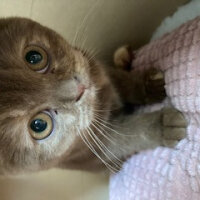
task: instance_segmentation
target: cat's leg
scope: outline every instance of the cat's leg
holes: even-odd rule
[[[164,110],[163,108],[162,121],[162,125],[163,129],[162,134],[162,140],[163,146],[172,147],[174,147],[177,143],[180,140],[186,137],[186,131],[187,123],[182,113],[172,108],[165,108]]]
[[[125,45],[116,50],[114,57],[114,61],[115,67],[108,70],[110,74],[111,79],[115,86],[123,102],[123,103],[134,104],[139,105],[150,104],[162,101],[166,95],[164,87],[164,77],[162,72],[154,68],[143,70],[138,70],[132,69],[131,71],[126,69],[131,69],[131,64],[133,57],[132,50],[129,45]]]
[[[115,67],[116,67],[120,69],[126,70],[130,70],[131,68],[131,63],[134,56],[133,57],[133,53],[131,45],[125,45],[123,46],[118,48],[114,53],[113,59]]]
[[[139,105],[149,104],[156,103],[161,101],[166,97],[164,85],[164,77],[162,72],[153,68],[148,69],[144,71],[140,71],[136,70],[128,71],[123,70],[114,68],[112,68],[108,70],[110,75],[111,81],[112,81],[120,96],[123,102],[123,103],[127,103]]]
[[[118,124],[119,128],[115,130],[122,135],[116,136],[120,142],[120,145],[125,149],[123,156],[116,148],[117,154],[121,157],[125,157],[133,154],[142,150],[151,149],[161,146],[174,147],[177,143],[177,142],[186,137],[186,126],[187,124],[185,119],[182,114],[173,108],[166,109],[162,109],[162,110],[150,113],[144,113],[128,115],[127,117],[121,116],[123,118],[118,117]],[[115,149],[115,147],[112,148]]]

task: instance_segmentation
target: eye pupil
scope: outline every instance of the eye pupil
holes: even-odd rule
[[[47,127],[47,122],[41,119],[36,119],[32,121],[30,125],[31,128],[34,132],[39,133],[43,132]]]
[[[29,51],[26,55],[25,57],[27,62],[34,65],[35,64],[37,64],[41,62],[43,58],[41,54],[39,52],[35,51]]]

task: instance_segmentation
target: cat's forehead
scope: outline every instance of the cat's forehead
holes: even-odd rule
[[[73,62],[74,58],[74,49],[64,38],[54,31],[44,26],[43,26],[36,22],[29,19],[23,18],[8,18],[4,19],[0,19],[0,42],[1,40],[0,49],[0,68],[7,66],[14,68],[17,63],[19,68],[21,64],[20,62],[23,55],[24,49],[29,46],[36,46],[40,47],[44,49],[48,55],[51,61],[55,61],[59,64],[67,61],[69,65]]]
[[[36,22],[29,19],[23,18],[8,18],[4,19],[0,19],[0,38],[1,42],[0,49],[4,49],[5,51],[12,52],[12,48],[14,53],[15,48],[22,48],[27,45],[34,44],[39,45],[43,45],[47,48],[64,50],[65,51],[70,49],[71,48],[69,44],[58,34],[54,31],[44,26],[43,26]]]

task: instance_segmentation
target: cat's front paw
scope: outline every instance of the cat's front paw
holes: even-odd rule
[[[164,108],[162,114],[162,140],[163,146],[172,147],[173,147],[181,140],[186,137],[186,132],[187,122],[184,117],[182,113],[173,108]]]
[[[144,72],[145,97],[145,103],[147,104],[151,104],[159,102],[161,102],[166,96],[164,85],[165,85],[164,78],[164,74],[160,70],[153,68],[151,68]]]
[[[131,63],[133,58],[132,54],[132,49],[130,45],[125,45],[121,47],[120,47],[116,50],[114,54],[114,59],[113,57],[115,67],[125,70],[130,70],[131,68]]]

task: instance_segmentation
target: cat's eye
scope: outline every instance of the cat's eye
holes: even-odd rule
[[[32,137],[37,140],[41,140],[47,137],[52,133],[53,129],[53,122],[51,114],[47,112],[41,112],[36,115],[30,120],[28,130],[29,128],[29,132]]]
[[[24,53],[24,60],[30,69],[37,72],[43,73],[47,70],[48,66],[48,56],[45,50],[38,46],[29,46],[25,48]]]

